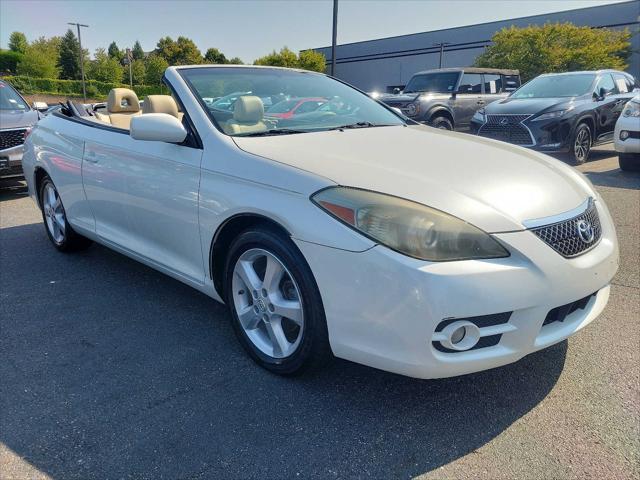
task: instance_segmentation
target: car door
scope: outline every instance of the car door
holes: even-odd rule
[[[594,92],[594,96],[596,104],[595,108],[597,121],[595,136],[595,141],[606,141],[613,133],[617,119],[616,115],[616,111],[620,101],[617,97],[618,91],[611,74],[607,73],[601,75],[596,84]]]
[[[162,142],[135,140],[127,132],[106,128],[94,128],[94,135],[86,139],[83,160],[83,182],[86,195],[96,220],[96,233],[105,241],[137,255],[192,281],[200,284],[204,282],[204,266],[199,236],[198,207],[201,154],[201,148]]]
[[[621,115],[625,105],[629,101],[635,96],[633,83],[632,80],[622,73],[613,73],[612,75],[618,92],[614,96],[616,100],[614,107],[614,111],[615,123]]]
[[[457,90],[455,102],[455,119],[456,129],[464,130],[468,128],[472,117],[476,111],[484,105],[484,101],[482,97],[482,75],[477,73],[463,73]]]

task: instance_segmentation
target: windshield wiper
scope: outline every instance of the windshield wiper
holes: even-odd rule
[[[343,125],[330,128],[326,130],[342,130],[347,129],[368,128],[375,127],[394,126],[389,124],[375,124],[367,121],[355,122],[357,123]]]
[[[275,128],[277,129],[271,129],[264,131],[255,132],[243,135],[236,135],[239,137],[252,137],[265,136],[278,135],[293,134],[306,133],[309,131],[305,130],[285,129],[281,129]]]

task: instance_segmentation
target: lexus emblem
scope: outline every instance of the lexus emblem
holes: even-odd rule
[[[504,117],[500,120],[499,124],[503,126],[506,126],[509,122],[508,118]]]
[[[577,231],[578,237],[585,243],[591,243],[593,240],[595,235],[593,227],[590,222],[583,220],[579,220],[576,224]]]

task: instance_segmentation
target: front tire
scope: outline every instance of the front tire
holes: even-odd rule
[[[449,118],[443,116],[440,116],[433,118],[430,123],[432,124],[430,125],[435,128],[440,129],[451,131],[454,129],[453,124]]]
[[[569,159],[573,165],[580,165],[585,163],[588,159],[593,141],[591,129],[589,127],[586,123],[582,123],[577,126],[571,141],[569,155]]]
[[[292,241],[274,229],[256,227],[242,232],[231,244],[225,268],[225,295],[235,332],[241,344],[253,360],[267,370],[282,375],[298,375],[310,367],[317,367],[323,364],[331,357],[323,304],[313,275],[303,256]]]
[[[628,154],[619,153],[618,157],[620,169],[624,171],[640,171],[640,154]]]
[[[53,244],[59,251],[66,252],[70,252],[82,250],[88,248],[93,242],[75,232],[67,220],[66,213],[59,194],[55,186],[49,177],[45,177],[41,183],[39,195],[42,215],[45,228],[48,237]]]

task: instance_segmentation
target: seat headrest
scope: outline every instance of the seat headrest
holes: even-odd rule
[[[169,95],[148,95],[144,100],[142,108],[142,114],[151,113],[163,113],[171,115],[177,118],[179,117],[177,104],[173,98]]]
[[[115,88],[110,90],[107,102],[107,110],[111,113],[136,112],[140,111],[139,101],[135,92],[129,89],[123,88]]]
[[[236,101],[234,107],[234,120],[240,123],[255,124],[263,120],[264,114],[264,106],[262,100],[256,96],[241,96]]]

